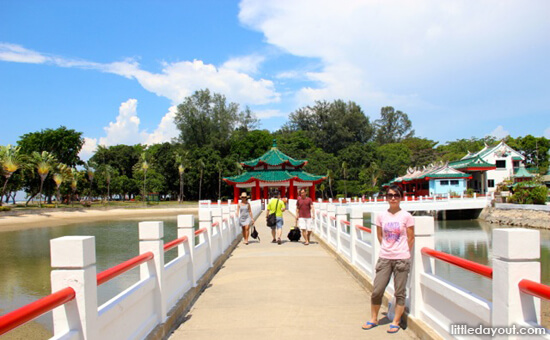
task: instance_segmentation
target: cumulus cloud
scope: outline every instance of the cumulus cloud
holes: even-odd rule
[[[82,161],[87,161],[96,151],[98,145],[97,140],[97,138],[92,138],[84,137],[84,143],[82,148],[79,154],[80,159],[84,160]]]
[[[504,127],[500,125],[492,131],[489,135],[494,137],[497,139],[502,139],[510,135],[509,131],[508,131],[503,128]]]
[[[472,2],[428,0],[395,0],[390,3],[377,0],[350,0],[344,6],[339,2],[328,0],[243,0],[240,4],[239,20],[246,26],[263,33],[267,42],[292,55],[320,60],[321,66],[318,71],[305,74],[314,85],[304,87],[297,94],[299,102],[330,97],[344,97],[363,103],[376,103],[380,107],[396,97],[415,105],[424,100],[418,97],[416,89],[429,88],[436,83],[441,87],[451,87],[466,76],[475,78],[490,65],[508,60],[521,51],[547,43],[546,32],[550,31],[550,23],[546,18],[550,5],[548,1],[537,1],[529,6],[517,1],[505,1],[493,0]]]
[[[173,106],[169,108],[169,110],[163,117],[160,123],[155,131],[149,135],[145,141],[145,144],[151,145],[170,141],[174,138],[178,137],[179,132],[174,121],[177,111],[177,106]]]
[[[265,61],[265,57],[260,55],[248,55],[250,56],[236,57],[231,59],[225,62],[222,66],[222,68],[239,72],[242,72],[248,74],[257,74],[260,64]]]

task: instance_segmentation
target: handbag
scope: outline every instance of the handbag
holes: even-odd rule
[[[255,227],[254,225],[253,230],[250,235],[253,239],[258,239],[259,243],[261,241],[258,233]]]
[[[275,212],[268,215],[266,223],[268,227],[275,227],[276,225],[276,213],[279,201],[277,198],[276,208],[275,206]]]

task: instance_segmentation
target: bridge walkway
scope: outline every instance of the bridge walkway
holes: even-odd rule
[[[241,242],[219,272],[215,275],[207,289],[200,296],[186,316],[185,320],[171,336],[171,340],[208,339],[263,339],[363,339],[367,337],[375,339],[415,339],[414,334],[408,330],[401,330],[396,334],[390,335],[386,333],[390,321],[385,317],[380,320],[380,326],[368,331],[362,330],[361,326],[370,314],[370,294],[315,240],[308,246],[295,242],[288,241],[286,235],[296,219],[289,213],[285,211],[282,246],[272,242],[271,233],[265,222],[265,212],[262,212],[256,224],[262,242],[251,239],[249,246]]]

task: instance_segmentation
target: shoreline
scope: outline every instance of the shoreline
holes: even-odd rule
[[[4,232],[29,229],[53,227],[76,223],[107,220],[114,219],[134,219],[142,217],[163,216],[176,216],[180,214],[192,214],[196,215],[198,212],[198,205],[177,208],[173,207],[161,208],[128,208],[100,209],[91,209],[72,211],[45,211],[38,213],[25,213],[14,215],[0,215],[0,233]]]

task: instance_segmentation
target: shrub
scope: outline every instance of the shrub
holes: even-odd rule
[[[538,204],[545,205],[548,193],[548,189],[545,185],[536,184],[533,182],[522,182],[517,185],[514,189],[514,194],[510,198],[510,203],[525,204]]]
[[[11,207],[5,206],[0,206],[0,212],[5,211],[11,211]]]

